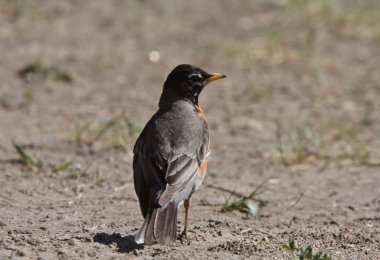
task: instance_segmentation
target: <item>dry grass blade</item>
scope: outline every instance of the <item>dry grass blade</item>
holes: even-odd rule
[[[36,158],[36,157],[29,153],[19,145],[14,142],[13,141],[13,145],[18,153],[22,162],[27,165],[31,166],[37,170],[37,172],[40,172],[42,168],[42,161]]]
[[[19,77],[27,82],[30,82],[37,79],[51,79],[56,81],[60,81],[65,83],[69,83],[73,81],[70,75],[66,72],[57,68],[53,67],[48,67],[38,62],[36,62],[31,64],[27,65],[18,71],[18,73]]]
[[[87,145],[91,145],[96,142],[101,142],[111,144],[115,148],[119,148],[127,150],[129,143],[133,137],[140,133],[142,129],[140,126],[124,116],[115,116],[115,117],[108,119],[105,121],[97,121],[89,123],[86,123],[82,125],[75,121],[75,142],[79,145],[83,144]]]
[[[100,129],[99,130],[97,134],[96,134],[90,142],[91,143],[93,143],[100,139],[106,132],[116,124],[116,119],[112,119],[105,123],[105,125]]]
[[[69,169],[72,164],[72,162],[64,162],[66,163],[58,164],[50,165],[50,167],[53,173],[57,173]]]
[[[277,148],[281,156],[281,160],[282,162],[285,166],[289,165],[289,164],[286,158],[285,158],[283,146],[281,131],[281,126],[279,121],[275,121],[276,129],[276,134]]]
[[[233,211],[235,210],[246,213],[249,213],[253,215],[258,215],[260,210],[266,203],[262,200],[261,200],[256,197],[266,191],[262,189],[264,186],[271,178],[268,178],[251,192],[249,195],[244,195],[235,191],[230,190],[222,187],[218,187],[213,185],[208,185],[208,187],[227,192],[231,195],[225,199],[225,203],[222,207],[222,211],[226,212],[227,211]],[[239,197],[239,199],[231,202],[232,196]]]

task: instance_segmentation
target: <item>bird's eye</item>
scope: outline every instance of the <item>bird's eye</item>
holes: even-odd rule
[[[201,75],[197,74],[193,74],[189,76],[189,80],[192,82],[197,82],[201,80],[202,79]]]

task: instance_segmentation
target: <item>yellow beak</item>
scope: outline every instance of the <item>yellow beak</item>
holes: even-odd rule
[[[211,73],[212,76],[204,81],[204,84],[207,84],[213,81],[225,78],[227,77],[226,75],[218,73]]]

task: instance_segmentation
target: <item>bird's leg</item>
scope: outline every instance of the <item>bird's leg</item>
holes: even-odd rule
[[[184,202],[185,214],[185,218],[184,229],[182,233],[182,236],[187,237],[187,233],[188,217],[188,212],[190,205],[189,200],[185,200]]]

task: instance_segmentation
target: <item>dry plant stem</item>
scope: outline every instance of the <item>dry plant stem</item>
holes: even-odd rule
[[[238,197],[246,197],[246,195],[243,194],[229,189],[217,186],[210,184],[206,186],[217,190],[218,190],[222,191],[227,192],[232,195]],[[265,191],[263,191],[259,193],[257,192],[273,177],[269,177],[257,187],[256,186],[255,190],[250,193],[247,197],[251,197],[254,195],[258,195],[263,193]]]
[[[298,204],[298,203],[302,198],[304,194],[304,192],[302,192],[298,195],[300,196],[296,199],[297,200],[293,202],[292,205],[285,209],[284,211],[286,211],[292,208],[296,205]]]
[[[241,193],[225,188],[217,186],[210,184],[206,186],[220,191],[227,192],[234,196],[239,197],[243,197],[245,196]]]

